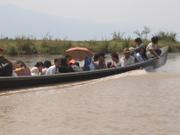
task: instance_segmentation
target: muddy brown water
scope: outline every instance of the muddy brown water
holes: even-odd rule
[[[147,72],[143,70],[139,70],[100,79],[82,82],[61,85],[57,85],[46,87],[31,88],[18,91],[0,93],[0,135],[122,135],[180,135],[180,58],[180,54],[170,54],[167,64],[161,68],[153,72]]]

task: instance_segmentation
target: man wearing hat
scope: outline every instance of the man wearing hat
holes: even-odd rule
[[[129,49],[128,48],[124,48],[123,53],[124,56],[120,59],[120,61],[121,67],[125,67],[131,65],[135,63],[135,59],[132,55],[131,57],[131,53]]]

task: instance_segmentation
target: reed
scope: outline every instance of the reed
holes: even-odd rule
[[[6,38],[0,39],[0,48],[4,48],[6,56],[7,55],[23,55],[44,54],[64,54],[65,50],[69,49],[71,47],[76,47],[76,46],[89,48],[90,49],[95,52],[104,52],[108,53],[115,52],[122,52],[123,48],[131,46],[133,41],[131,38],[124,38],[123,39],[122,34],[112,35],[117,38],[110,40],[106,40],[98,41],[94,40],[86,41],[77,41],[63,40],[57,39],[53,40],[48,38],[45,38],[41,40],[33,38],[24,37],[20,37],[13,39]],[[175,37],[177,36],[172,33],[161,33],[163,32],[159,33],[160,40],[159,45],[162,46],[169,46],[169,51],[172,52],[180,52],[180,42],[176,41]],[[145,43],[146,44],[151,41],[146,40]]]

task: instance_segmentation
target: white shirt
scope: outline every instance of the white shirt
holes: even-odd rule
[[[46,75],[51,75],[59,73],[59,69],[54,65],[50,67],[47,69]]]
[[[150,42],[146,48],[146,53],[148,58],[151,58],[155,56],[150,52],[150,50],[154,50],[158,49],[158,45],[157,44],[153,44],[151,41],[151,44]]]
[[[42,73],[38,71],[40,70],[36,67],[33,67],[31,70],[31,75],[34,76],[38,76],[42,74]]]
[[[134,57],[130,56],[129,57],[127,60],[124,56],[120,59],[121,68],[122,67],[124,67],[134,64],[135,60]]]

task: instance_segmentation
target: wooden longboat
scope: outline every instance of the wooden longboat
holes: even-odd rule
[[[30,87],[40,86],[52,84],[59,84],[69,82],[71,82],[94,79],[100,78],[113,75],[122,73],[127,72],[133,70],[141,69],[145,69],[150,67],[151,69],[155,69],[165,64],[167,59],[168,52],[168,48],[166,47],[162,48],[161,47],[162,53],[159,59],[157,58],[152,58],[140,63],[136,63],[132,65],[125,67],[120,67],[105,69],[103,69],[91,71],[73,72],[69,73],[62,73],[54,75],[33,76],[13,77],[0,77],[0,91],[3,91],[9,89],[21,88]]]

